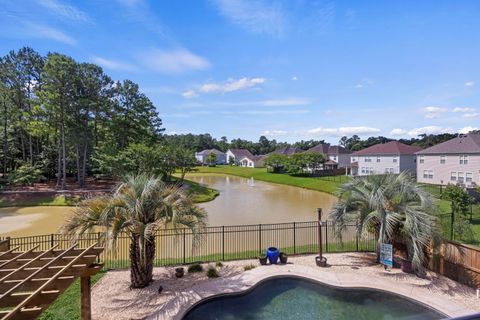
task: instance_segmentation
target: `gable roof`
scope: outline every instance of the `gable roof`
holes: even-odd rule
[[[226,152],[230,151],[235,157],[236,158],[251,157],[253,156],[251,152],[249,150],[245,149],[230,149]]]
[[[195,154],[200,155],[210,155],[208,154],[213,153],[217,155],[224,155],[224,153],[216,149],[205,149],[207,150],[203,150]]]
[[[377,144],[361,150],[354,152],[353,155],[403,155],[414,154],[422,149],[421,147],[407,145],[396,141],[392,141],[387,143],[381,144]]]
[[[311,153],[316,152],[324,154],[349,154],[352,152],[341,146],[332,146],[328,144],[319,144],[305,151],[305,153]]]
[[[287,146],[289,147],[280,148],[270,153],[271,154],[277,154],[292,155],[297,153],[301,153],[303,150],[297,147],[293,147]]]
[[[462,134],[454,138],[426,149],[417,152],[417,154],[448,154],[471,153],[480,153],[480,134],[471,134]]]

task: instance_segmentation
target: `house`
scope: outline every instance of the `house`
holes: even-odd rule
[[[315,152],[323,154],[327,156],[325,165],[328,169],[343,168],[347,168],[350,164],[350,156],[351,152],[345,148],[340,146],[332,146],[328,144],[320,144],[307,150],[306,153],[311,153]]]
[[[249,150],[245,149],[228,149],[226,153],[226,162],[230,164],[232,162],[237,165],[240,165],[240,161],[242,158],[249,157],[249,158],[253,157],[252,153]]]
[[[204,164],[208,164],[208,156],[213,152],[216,156],[216,164],[226,164],[226,154],[216,149],[208,149],[198,152],[195,153],[195,157],[199,163]]]
[[[405,171],[414,174],[416,173],[416,152],[420,152],[421,148],[404,144],[397,141],[393,141],[383,144],[377,144],[355,152],[351,154],[351,161],[352,175],[357,175],[362,176],[376,174],[386,174],[390,173],[397,174]]]
[[[254,156],[246,156],[240,159],[239,164],[240,166],[245,167],[255,168],[256,167],[264,167],[264,161],[266,157],[265,155],[258,155]]]
[[[418,161],[417,166],[417,181],[421,183],[425,183],[441,185],[452,184],[459,184],[468,187],[474,187],[480,185],[480,134],[462,134],[455,138],[420,151],[416,153]]]
[[[294,154],[303,152],[303,150],[297,147],[292,147],[290,146],[286,147],[280,148],[268,154],[281,154],[290,156]]]

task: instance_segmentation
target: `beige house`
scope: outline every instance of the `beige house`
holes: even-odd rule
[[[480,134],[462,134],[457,137],[442,143],[436,145],[416,153],[418,161],[417,166],[417,181],[421,183],[426,183],[439,185],[456,184],[462,185],[466,187],[474,187],[480,185]]]
[[[415,153],[421,150],[421,148],[404,144],[397,141],[393,141],[383,144],[377,144],[355,152],[351,154],[352,175],[364,176],[378,174],[398,174],[402,172],[409,172],[415,175],[416,169],[416,157]]]
[[[266,157],[267,156],[261,155],[257,155],[255,156],[247,156],[240,159],[239,164],[242,167],[248,167],[252,168],[259,167],[264,167],[264,161]]]

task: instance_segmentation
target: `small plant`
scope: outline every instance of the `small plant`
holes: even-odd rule
[[[244,271],[248,271],[254,269],[256,266],[252,264],[248,264],[250,265],[245,265],[244,267]]]
[[[208,278],[218,278],[220,276],[216,268],[212,266],[210,266],[207,270],[206,274]]]
[[[203,267],[202,265],[198,263],[195,263],[191,265],[188,268],[188,272],[190,273],[201,272],[203,271]]]
[[[224,266],[222,262],[218,261],[217,263],[216,261],[216,267],[221,268]]]

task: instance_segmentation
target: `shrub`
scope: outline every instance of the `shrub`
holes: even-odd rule
[[[195,263],[193,264],[188,267],[188,271],[189,273],[202,272],[203,270],[203,269],[202,265],[198,263]]]
[[[254,269],[256,266],[252,264],[248,265],[245,265],[244,267],[244,271],[246,271]]]
[[[220,276],[216,268],[212,266],[210,266],[207,271],[206,274],[208,278],[218,278]]]
[[[10,174],[9,179],[9,183],[13,185],[23,185],[21,186],[31,185],[44,179],[41,168],[37,166],[33,166],[27,163],[22,165],[16,170]]]
[[[219,267],[220,268],[224,266],[222,262],[218,261],[220,262],[216,262],[216,267]]]

